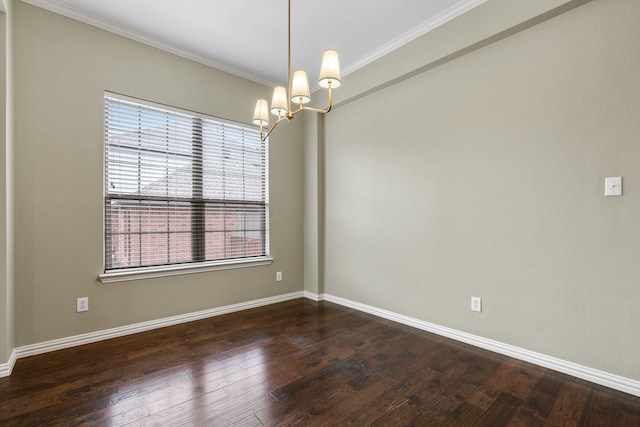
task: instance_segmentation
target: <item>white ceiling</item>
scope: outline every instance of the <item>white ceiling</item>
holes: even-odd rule
[[[281,0],[135,0],[24,0],[27,2],[81,21],[261,83],[273,85],[286,83],[287,61],[287,0]],[[343,76],[357,69],[482,3],[487,0],[292,0],[292,68],[308,70],[310,82],[317,80],[322,53],[326,48],[339,51]]]

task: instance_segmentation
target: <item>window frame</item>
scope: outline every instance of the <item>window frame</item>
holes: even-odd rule
[[[103,240],[103,266],[99,278],[102,283],[107,283],[149,278],[170,276],[211,271],[268,265],[272,263],[273,259],[270,254],[269,199],[269,157],[268,140],[264,142],[266,146],[264,152],[264,201],[257,204],[264,205],[264,254],[259,256],[252,256],[244,258],[230,258],[148,266],[137,266],[121,268],[107,268],[107,243],[113,234],[107,231],[108,223],[107,213],[109,200],[114,198],[107,193],[107,113],[107,98],[113,99],[189,116],[194,120],[200,121],[201,127],[204,120],[223,125],[225,124],[257,131],[257,126],[232,121],[188,110],[157,103],[112,92],[105,91],[103,97],[103,110],[105,118],[103,122],[103,161],[102,198],[103,206],[102,210]],[[204,210],[207,203],[206,199],[202,196],[202,188],[197,189],[197,184],[192,182],[191,188],[196,194],[192,196],[192,206]],[[197,229],[201,231],[201,240],[206,238],[206,226],[203,222],[199,224],[193,222],[190,227],[190,233]],[[168,196],[162,201],[170,204],[181,202]],[[202,169],[202,156],[192,167]],[[256,203],[245,200],[243,202],[233,202],[239,204],[245,204]],[[148,198],[140,196],[137,200],[145,200]],[[202,245],[200,255],[206,250]],[[226,203],[224,198],[220,203]],[[192,215],[196,212],[192,208]],[[202,147],[202,138],[199,143]],[[120,199],[126,200],[127,196]],[[201,219],[205,218],[204,212]]]

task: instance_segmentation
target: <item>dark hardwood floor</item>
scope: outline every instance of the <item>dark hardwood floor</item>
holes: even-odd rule
[[[11,377],[0,379],[0,426],[257,426],[266,425],[443,426],[640,426],[640,399],[571,377],[329,303],[317,303],[301,299],[18,360]]]

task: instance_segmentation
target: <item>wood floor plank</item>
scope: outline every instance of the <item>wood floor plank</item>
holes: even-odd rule
[[[463,401],[452,411],[444,416],[439,425],[451,427],[460,427],[473,426],[482,415],[484,410],[466,401]]]
[[[518,398],[509,393],[503,392],[498,395],[496,399],[488,409],[475,421],[474,425],[481,427],[483,426],[490,427],[510,425],[513,418],[523,402]]]
[[[545,426],[564,426],[568,427],[581,425],[581,420],[585,410],[590,388],[582,386],[574,382],[567,381],[563,385],[551,411],[545,422]],[[611,414],[612,420],[615,414]]]
[[[640,426],[640,399],[536,366],[326,302],[316,302],[300,299],[17,360],[12,376],[0,379],[0,425],[4,427],[23,426],[247,426],[402,425],[411,426],[576,426],[587,425]]]

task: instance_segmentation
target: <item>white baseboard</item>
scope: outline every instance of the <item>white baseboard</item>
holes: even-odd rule
[[[318,301],[324,300],[367,313],[389,320],[442,336],[537,365],[633,395],[640,397],[640,381],[630,379],[549,356],[514,346],[427,322],[375,307],[327,294],[319,295],[311,294],[311,299]]]
[[[16,357],[21,358],[100,341],[174,325],[221,315],[305,297],[303,291],[225,306],[166,318],[84,334],[15,348],[14,363]],[[0,377],[2,374],[2,365],[0,365]],[[11,373],[10,369],[7,374]]]
[[[0,378],[10,376],[11,374],[17,358],[16,350],[14,349],[9,357],[8,361],[6,363],[0,364]]]
[[[324,299],[324,294],[318,294],[307,291],[304,291],[304,297],[306,298],[317,302],[325,300]]]
[[[273,304],[303,297],[315,301],[324,300],[442,336],[547,368],[640,397],[640,381],[630,379],[510,345],[399,314],[389,311],[328,294],[316,294],[305,290],[288,294],[230,305],[177,316],[100,331],[19,347],[13,351],[7,363],[0,364],[0,378],[11,375],[16,359],[81,345],[188,322]]]

